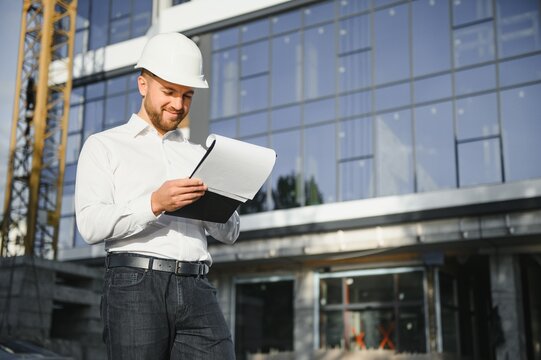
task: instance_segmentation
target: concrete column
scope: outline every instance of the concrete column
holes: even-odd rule
[[[315,302],[314,285],[314,275],[312,271],[306,270],[297,272],[296,277],[294,295],[294,348],[296,360],[309,360],[313,358],[314,346],[314,306]]]
[[[504,254],[496,254],[490,256],[491,295],[493,308],[497,309],[497,313],[501,322],[501,335],[503,335],[503,341],[499,341],[495,343],[496,348],[495,352],[497,360],[527,360],[524,320],[522,292],[519,262],[516,256]],[[492,316],[493,321],[498,316]],[[493,331],[492,334],[497,334],[497,331]],[[494,335],[491,341],[495,340]]]

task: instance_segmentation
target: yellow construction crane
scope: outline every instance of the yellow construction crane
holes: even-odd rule
[[[15,98],[10,141],[9,160],[5,195],[4,214],[1,231],[2,239],[0,253],[2,257],[26,254],[55,260],[56,255],[62,197],[70,97],[72,85],[73,53],[76,22],[77,0],[24,0],[22,13]]]

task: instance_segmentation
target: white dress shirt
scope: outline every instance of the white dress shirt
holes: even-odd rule
[[[232,244],[237,239],[239,232],[239,216],[237,212],[224,224],[182,218],[163,214],[155,216],[151,209],[151,194],[167,180],[189,177],[206,150],[199,145],[195,145],[184,139],[180,130],[170,131],[161,138],[154,128],[134,113],[126,124],[92,135],[87,139],[81,151],[78,163],[76,179],[75,196],[76,222],[80,233],[89,245],[104,241],[107,252],[130,252],[159,257],[187,261],[203,261],[211,264],[212,260],[207,249],[206,232],[221,242]]]

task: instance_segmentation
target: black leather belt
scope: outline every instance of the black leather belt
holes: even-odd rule
[[[131,267],[150,270],[154,270],[174,273],[175,275],[194,276],[205,276],[209,271],[209,267],[206,263],[188,262],[156,258],[135,255],[133,254],[109,254],[107,257],[107,268],[120,267]]]

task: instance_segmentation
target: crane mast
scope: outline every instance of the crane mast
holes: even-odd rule
[[[4,216],[1,229],[2,239],[0,251],[1,256],[29,255],[52,259],[56,258],[62,199],[70,97],[72,85],[73,53],[76,22],[77,0],[24,0],[22,13],[14,106],[10,139],[9,157],[4,206]]]

